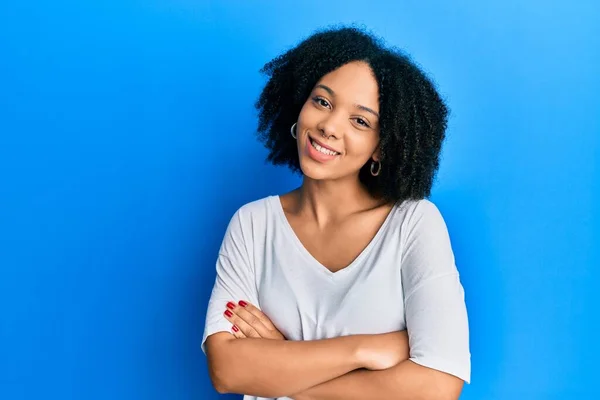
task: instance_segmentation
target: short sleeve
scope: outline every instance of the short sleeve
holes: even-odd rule
[[[222,315],[226,309],[226,303],[230,301],[236,302],[240,300],[246,300],[258,306],[256,286],[253,269],[248,250],[248,235],[244,234],[250,225],[244,220],[242,211],[238,210],[232,218],[227,228],[216,263],[216,277],[209,301],[206,316],[204,332],[201,345],[202,351],[206,353],[205,343],[208,336],[218,332],[231,332],[232,324]]]
[[[459,278],[446,224],[438,209],[431,201],[423,199],[418,202],[408,220],[402,255],[402,281],[404,293],[406,325],[409,337],[410,353],[410,360],[418,364],[456,376],[470,384],[471,365],[469,343],[469,329],[464,290]]]

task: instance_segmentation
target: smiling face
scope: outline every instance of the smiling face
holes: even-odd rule
[[[346,64],[326,75],[317,83],[300,112],[296,128],[300,167],[307,177],[318,180],[327,179],[337,179],[358,176],[358,172],[370,159],[379,160],[379,123],[378,84],[368,63],[356,61]]]

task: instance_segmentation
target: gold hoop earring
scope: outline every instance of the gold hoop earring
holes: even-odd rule
[[[294,123],[291,128],[290,130],[291,134],[291,136],[295,139],[297,138],[297,134],[296,134],[295,130],[297,123]]]
[[[380,174],[381,170],[381,163],[382,162],[373,160],[370,166],[370,171],[372,176],[377,176]],[[377,168],[375,171],[375,166],[377,166]]]

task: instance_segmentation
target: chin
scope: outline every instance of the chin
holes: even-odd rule
[[[317,165],[313,165],[309,162],[305,162],[302,160],[300,160],[300,168],[304,176],[313,179],[318,179],[316,180],[325,179],[329,175],[328,171],[323,171],[323,168]]]
[[[304,176],[313,180],[330,180],[339,178],[339,174],[335,172],[335,167],[328,165],[322,165],[315,162],[311,160],[303,160],[301,157],[300,162],[300,167],[302,172]]]

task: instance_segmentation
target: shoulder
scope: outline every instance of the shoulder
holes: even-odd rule
[[[442,215],[438,207],[435,203],[428,199],[421,199],[417,200],[411,200],[407,205],[407,212],[410,220],[414,223],[416,223],[422,220],[436,220],[443,219]]]
[[[400,226],[403,238],[406,240],[416,236],[427,235],[447,235],[447,226],[440,210],[435,203],[428,199],[419,199],[417,200],[406,200],[397,207],[397,215],[395,219]]]
[[[430,200],[426,198],[414,200],[412,199],[406,200],[396,206],[396,215],[395,219],[404,225],[413,226],[425,222],[429,222],[443,220],[442,214],[436,204]]]
[[[277,196],[267,196],[244,204],[237,209],[234,214],[234,218],[238,218],[242,221],[263,217],[270,214],[274,213],[274,205],[276,205],[275,201],[278,201]]]
[[[277,196],[268,196],[244,204],[236,210],[231,218],[230,224],[240,229],[246,229],[252,227],[260,226],[266,223],[277,215],[277,203],[279,200]]]
[[[269,196],[249,202],[237,208],[231,217],[228,223],[222,247],[222,252],[228,253],[234,251],[231,249],[245,247],[248,249],[251,248],[256,239],[264,235],[265,230],[269,224],[268,220],[273,213],[276,196]]]

